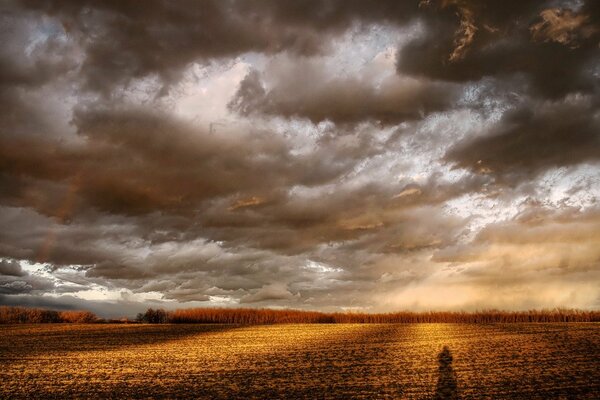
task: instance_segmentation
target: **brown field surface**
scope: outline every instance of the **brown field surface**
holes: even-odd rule
[[[495,324],[491,325],[435,324],[311,324],[256,326],[208,325],[0,325],[0,398],[251,398],[436,398],[554,398],[600,398],[600,323],[566,324]]]

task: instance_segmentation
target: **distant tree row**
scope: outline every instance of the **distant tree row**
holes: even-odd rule
[[[154,323],[169,323],[168,314],[164,309],[155,309],[149,308],[145,313],[141,313],[137,314],[136,320],[137,322]]]
[[[58,311],[35,308],[18,307],[0,306],[0,323],[6,324],[25,323],[89,323],[98,322],[99,318],[94,313],[87,311]]]
[[[162,310],[160,322],[175,323],[239,324],[271,324],[294,323],[515,323],[538,322],[600,322],[600,311],[589,311],[566,309],[518,311],[514,312],[494,310],[488,310],[473,312],[399,312],[379,314],[361,313],[324,313],[312,311],[288,310],[254,309],[193,308],[195,309],[183,309],[167,312]],[[156,314],[161,310],[149,310]],[[143,321],[150,322],[150,318],[144,318]]]
[[[366,313],[325,313],[312,311],[235,308],[196,308],[171,311],[150,308],[144,313],[138,313],[136,322],[153,324],[168,323],[229,324],[274,324],[297,323],[504,323],[553,322],[600,322],[600,311],[564,309],[517,311],[488,310],[472,312],[399,312],[374,314]],[[0,306],[0,324],[29,323],[84,323],[107,322],[130,322],[126,319],[104,321],[89,311],[58,311],[35,308]]]

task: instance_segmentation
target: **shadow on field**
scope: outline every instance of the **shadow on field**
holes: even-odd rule
[[[108,351],[130,346],[139,346],[148,345],[183,339],[191,336],[208,334],[226,331],[239,328],[239,325],[176,325],[165,324],[147,325],[89,325],[41,324],[39,325],[19,326],[12,332],[2,331],[3,340],[0,344],[0,362],[9,362],[29,357],[61,355],[72,352]]]
[[[453,357],[448,347],[444,346],[443,350],[438,355],[438,361],[439,365],[438,374],[438,382],[434,399],[440,400],[453,399],[451,400],[459,399],[457,387],[457,383],[456,374],[452,367]]]

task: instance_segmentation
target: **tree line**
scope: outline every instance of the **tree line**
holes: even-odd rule
[[[0,307],[0,323],[6,324],[27,323],[93,323],[101,320],[93,313],[89,311],[59,311],[36,308],[1,306]]]
[[[349,312],[345,313],[327,313],[312,311],[235,308],[193,308],[170,311],[149,309],[143,314],[138,314],[137,320],[141,322],[154,323],[188,323],[221,324],[274,324],[297,323],[516,323],[539,322],[600,322],[600,311],[592,311],[568,309],[513,311],[488,310],[472,312],[398,312],[374,314]]]
[[[88,323],[111,322],[131,322],[156,324],[165,323],[181,324],[185,323],[200,324],[276,324],[299,323],[495,323],[572,322],[600,322],[600,310],[587,310],[565,309],[515,311],[487,310],[471,312],[451,312],[447,311],[374,313],[341,312],[329,313],[313,311],[234,308],[202,308],[180,309],[172,311],[149,308],[146,312],[138,314],[135,321],[130,321],[126,318],[115,320],[105,320],[88,311],[59,311],[36,308],[0,306],[0,324],[35,323]]]

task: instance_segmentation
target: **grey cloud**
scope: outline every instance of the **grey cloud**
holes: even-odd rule
[[[24,12],[10,6],[18,2],[5,2],[0,9],[0,23],[2,27],[3,46],[0,46],[0,91],[6,89],[8,85],[28,88],[41,85],[64,74],[76,66],[76,55],[72,46],[65,42],[62,37],[50,34],[46,36],[41,32],[45,29],[50,32],[53,27],[40,21],[39,17],[31,13]]]
[[[131,79],[157,75],[167,84],[179,79],[182,69],[192,62],[206,60],[215,57],[229,57],[252,51],[270,53],[288,50],[301,54],[313,54],[320,51],[327,36],[339,34],[357,22],[383,21],[402,24],[413,18],[417,10],[416,2],[377,1],[367,5],[359,1],[309,1],[300,3],[271,1],[208,1],[183,1],[175,3],[164,1],[148,1],[142,9],[117,2],[85,1],[40,3],[23,0],[24,8],[54,17],[67,35],[74,38],[83,48],[85,56],[81,69],[87,88],[108,94],[116,84],[127,84]]]
[[[210,300],[210,296],[204,294],[200,292],[196,289],[190,288],[192,289],[177,289],[171,290],[166,292],[164,296],[165,299],[175,299],[180,302],[198,301],[203,302],[207,302]]]
[[[426,250],[432,250],[445,247],[454,244],[464,231],[465,221],[461,218],[449,216],[439,212],[437,208],[423,206],[408,209],[404,212],[395,213],[390,216],[382,215],[380,226],[355,241],[348,244],[349,250],[368,249],[373,253],[395,253],[404,254]]]
[[[19,262],[15,260],[10,260],[2,259],[0,262],[0,275],[3,275],[19,277],[27,275],[26,271],[23,270]]]
[[[373,120],[388,124],[396,124],[406,120],[418,119],[429,113],[449,108],[458,99],[458,87],[455,85],[418,79],[394,76],[385,79],[381,82],[372,82],[365,78],[341,77],[330,77],[314,65],[300,63],[287,71],[280,71],[280,76],[273,77],[278,71],[270,71],[269,78],[275,80],[274,87],[266,91],[257,71],[251,71],[241,83],[238,91],[228,106],[233,110],[247,116],[255,113],[276,116],[306,118],[315,123],[328,120],[340,124],[361,122],[367,120]]]
[[[0,220],[5,228],[0,234],[0,251],[3,256],[18,259],[24,259],[33,262],[50,262],[53,266],[68,265],[88,265],[112,259],[114,255],[114,249],[110,248],[110,243],[102,240],[108,236],[117,241],[127,241],[130,235],[138,235],[142,232],[136,231],[122,221],[117,229],[115,222],[109,219],[94,218],[95,229],[91,229],[87,223],[78,223],[66,224],[62,221],[56,221],[28,209],[2,207],[0,215]]]
[[[47,278],[35,275],[31,275],[24,271],[20,271],[18,275],[14,274],[14,273],[15,271],[7,271],[13,273],[13,274],[8,274],[0,275],[0,294],[11,294],[9,295],[24,293],[34,293],[45,292],[54,289],[55,286],[53,281]]]
[[[388,24],[403,25],[418,18],[423,23],[425,34],[401,48],[398,66],[402,71],[431,78],[462,82],[492,76],[521,73],[530,77],[535,93],[555,98],[573,91],[588,91],[595,85],[589,63],[597,62],[598,22],[600,13],[595,1],[586,1],[578,11],[568,10],[566,1],[561,7],[550,7],[557,2],[524,1],[509,5],[501,1],[488,2],[484,5],[471,1],[396,2],[392,1],[360,2],[350,1],[266,2],[242,1],[222,2],[214,1],[173,3],[161,1],[149,2],[143,9],[110,2],[49,2],[42,4],[24,1],[22,10],[16,6],[10,11],[15,15],[27,11],[31,16],[46,15],[53,17],[54,32],[48,35],[49,41],[65,37],[84,54],[80,70],[88,88],[107,94],[116,86],[126,87],[132,79],[157,76],[167,85],[178,80],[189,63],[251,52],[273,53],[288,50],[301,54],[314,54],[322,50],[329,38],[344,32],[355,25]],[[565,45],[564,40],[545,40],[548,34],[558,35],[556,24],[567,15],[584,21],[567,33],[578,38],[577,46]],[[441,94],[435,86],[423,93]],[[549,20],[551,10],[560,17]],[[431,97],[423,96],[416,99],[432,101]],[[316,97],[325,101],[326,93]],[[52,68],[41,68],[45,74]],[[356,93],[374,94],[368,90]],[[558,56],[560,63],[553,62]]]
[[[58,310],[88,310],[96,314],[101,317],[107,318],[124,317],[135,318],[137,313],[145,311],[148,307],[148,303],[137,302],[124,299],[115,301],[98,301],[86,300],[69,295],[64,295],[56,297],[37,295],[33,294],[27,295],[10,295],[0,294],[0,304],[12,306],[20,306],[48,308]],[[155,307],[171,308],[174,304],[167,302],[159,302],[151,306]]]
[[[115,280],[124,279],[129,280],[138,279],[142,279],[150,275],[144,271],[132,266],[127,266],[106,260],[94,265],[86,271],[85,276],[91,278],[98,277]]]
[[[376,252],[408,251],[424,246],[438,247],[449,242],[461,229],[462,222],[438,212],[439,205],[449,200],[485,187],[488,182],[488,178],[470,175],[457,181],[449,182],[440,177],[431,176],[427,181],[417,184],[409,180],[392,183],[369,183],[363,186],[346,188],[339,184],[334,192],[320,193],[310,196],[290,195],[256,209],[252,209],[245,212],[224,212],[222,208],[209,208],[203,213],[202,222],[206,232],[214,239],[224,241],[226,246],[244,245],[267,249],[286,255],[296,255],[309,252],[319,246],[334,243],[344,243],[350,252],[360,248]]]
[[[454,146],[445,156],[446,160],[453,162],[460,167],[468,168],[477,173],[489,174],[511,184],[518,182],[554,167],[570,166],[585,162],[597,162],[600,157],[600,115],[597,111],[598,101],[596,97],[574,96],[561,101],[551,102],[530,102],[506,112],[502,119],[484,135],[469,138]]]
[[[11,294],[26,293],[30,292],[33,288],[28,282],[21,280],[0,280],[0,294]]]
[[[504,76],[512,74],[523,74],[530,80],[533,94],[551,98],[559,98],[569,93],[578,91],[589,92],[593,89],[595,80],[590,65],[598,62],[597,46],[599,37],[597,32],[589,36],[576,49],[556,42],[543,42],[532,40],[529,28],[538,21],[540,13],[544,13],[544,4],[536,1],[526,1],[509,5],[500,2],[487,2],[485,6],[474,2],[451,2],[448,8],[432,13],[426,21],[426,35],[408,44],[400,50],[398,65],[399,70],[417,75],[453,81],[462,81],[477,80],[487,76]],[[447,60],[455,45],[454,34],[459,27],[459,19],[454,15],[453,9],[465,8],[474,14],[474,19],[477,24],[477,31],[464,56],[456,60]],[[587,16],[591,24],[597,23],[599,15],[597,2],[587,1],[579,12]]]
[[[398,60],[398,69],[403,72],[438,79],[460,82],[472,81],[491,76],[526,75],[531,85],[532,93],[539,96],[556,99],[572,92],[591,92],[596,85],[592,65],[598,62],[597,46],[600,32],[587,33],[577,48],[552,41],[539,41],[531,37],[530,29],[540,23],[545,11],[545,3],[536,1],[524,1],[508,5],[501,1],[486,2],[484,6],[477,2],[442,2],[440,7],[434,7],[423,20],[425,27],[425,34],[401,48]],[[459,58],[450,59],[457,44],[455,34],[463,29],[460,15],[467,11],[473,18],[473,36]],[[578,13],[584,15],[589,24],[598,24],[600,14],[598,3],[592,0],[586,2]]]
[[[76,112],[75,122],[84,141],[82,145],[72,146],[40,139],[4,138],[2,145],[0,168],[4,179],[15,188],[10,194],[14,203],[26,204],[52,216],[61,211],[61,204],[70,203],[69,213],[76,212],[80,206],[90,205],[100,210],[116,213],[137,215],[157,210],[168,210],[174,213],[189,213],[207,199],[239,193],[269,191],[292,184],[313,185],[333,179],[343,171],[344,165],[311,155],[294,157],[283,137],[269,131],[233,132],[229,135],[215,136],[204,130],[193,128],[167,115],[160,115],[138,110],[100,110]],[[45,195],[31,198],[32,193],[42,191]],[[60,184],[52,186],[48,182]]]
[[[271,301],[288,300],[293,299],[296,295],[290,292],[286,286],[282,284],[271,284],[264,286],[255,292],[251,294],[245,296],[240,299],[240,303],[254,303],[264,301]]]

